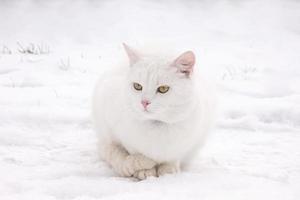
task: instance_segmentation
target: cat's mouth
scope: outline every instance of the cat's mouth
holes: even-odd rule
[[[141,112],[144,116],[149,117],[153,115],[155,113],[149,109],[142,109]]]
[[[144,113],[151,113],[151,110],[150,112],[149,107],[145,107],[147,108],[143,108],[142,111]]]
[[[143,111],[145,112],[149,112],[148,108],[144,108]]]
[[[144,109],[143,112],[144,113],[151,113],[148,109]]]

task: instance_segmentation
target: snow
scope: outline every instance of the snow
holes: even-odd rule
[[[0,1],[0,200],[30,200],[34,199],[53,200],[67,199],[78,200],[113,199],[240,199],[280,199],[293,200],[300,199],[300,78],[300,3],[294,0],[256,1],[127,1],[115,0],[105,1]],[[151,41],[162,41],[174,44],[184,51],[192,49],[196,52],[200,71],[208,78],[216,83],[219,96],[219,111],[217,123],[206,144],[195,161],[180,174],[154,178],[138,182],[134,180],[118,177],[106,164],[99,160],[96,145],[96,138],[90,119],[90,107],[91,95],[96,79],[119,60],[126,59],[121,45],[124,41],[133,46],[138,46]]]

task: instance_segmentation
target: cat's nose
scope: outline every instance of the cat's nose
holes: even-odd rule
[[[151,102],[147,100],[142,100],[141,103],[143,106],[145,110],[147,107]]]

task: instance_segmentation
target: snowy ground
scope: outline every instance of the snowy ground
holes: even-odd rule
[[[106,199],[239,199],[278,199],[293,200],[300,199],[300,17],[300,1],[294,1],[181,1],[118,1],[47,1],[0,1],[0,200],[39,200],[70,199],[83,200]],[[199,68],[210,79],[216,81],[219,94],[220,111],[217,126],[197,160],[183,173],[138,182],[118,177],[103,163],[97,157],[95,134],[89,117],[91,92],[99,74],[125,56],[120,43],[124,41],[133,46],[141,44],[150,40],[169,42],[185,50],[192,49],[197,53]]]

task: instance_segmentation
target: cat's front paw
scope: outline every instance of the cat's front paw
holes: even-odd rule
[[[128,155],[123,165],[121,175],[129,177],[134,175],[137,172],[144,170],[149,170],[153,168],[157,163],[150,159],[140,154],[138,154]],[[151,172],[146,172],[149,173]]]
[[[157,172],[156,167],[151,168],[153,169],[145,169],[138,171],[136,171],[133,175],[133,177],[138,178],[136,179],[142,180],[147,179],[149,177],[157,177]]]
[[[158,176],[162,176],[166,174],[171,174],[178,173],[180,172],[180,168],[179,163],[162,163],[157,166],[157,174]]]

